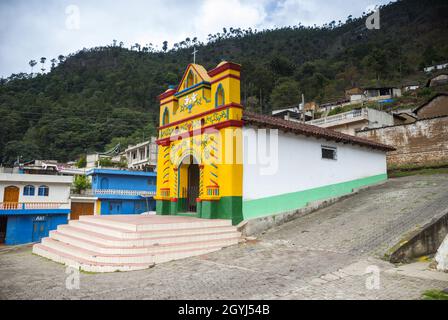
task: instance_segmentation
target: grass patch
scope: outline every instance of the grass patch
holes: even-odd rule
[[[432,289],[434,290],[428,290],[424,292],[422,298],[425,300],[448,300],[448,293],[444,292],[440,290],[436,290]]]
[[[407,169],[403,170],[401,169],[393,170],[393,169],[388,172],[389,179],[390,178],[395,178],[408,176],[417,175],[425,175],[444,174],[448,174],[448,167],[442,167],[440,168],[425,168]]]

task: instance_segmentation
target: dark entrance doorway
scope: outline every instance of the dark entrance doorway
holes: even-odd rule
[[[7,220],[7,216],[0,216],[0,244],[3,244],[5,241],[6,236]]]
[[[199,168],[198,164],[190,164],[188,168],[188,178],[187,197],[186,201],[187,209],[188,212],[196,212],[197,207],[196,202],[197,197],[198,199],[199,193]]]

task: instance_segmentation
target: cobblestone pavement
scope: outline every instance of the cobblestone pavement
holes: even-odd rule
[[[380,259],[386,249],[397,242],[403,234],[448,207],[448,175],[416,176],[390,180],[386,183],[361,192],[329,207],[270,230],[257,239],[210,254],[161,264],[147,270],[104,274],[94,274],[80,273],[80,289],[67,290],[66,285],[67,274],[64,266],[31,254],[31,246],[26,246],[9,250],[0,250],[0,299],[7,299],[419,299],[424,290],[448,288],[448,275],[442,280],[438,277],[407,276],[393,271],[394,266]],[[372,273],[366,273],[367,270],[380,270],[379,289],[368,289],[366,285],[372,283]]]

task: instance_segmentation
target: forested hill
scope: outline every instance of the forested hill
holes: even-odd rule
[[[341,97],[348,86],[374,84],[400,84],[405,80],[422,78],[421,67],[448,59],[448,20],[446,16],[448,5],[446,0],[410,0],[396,2],[380,8],[380,30],[366,30],[365,25],[366,16],[357,18],[348,17],[346,21],[333,21],[322,27],[304,27],[300,25],[265,31],[230,29],[208,37],[207,43],[202,43],[193,38],[175,44],[173,49],[167,50],[166,43],[158,52],[151,46],[132,45],[132,49],[125,48],[119,39],[107,47],[85,49],[65,57],[45,57],[54,64],[49,73],[37,74],[40,58],[36,57],[35,74],[16,74],[0,82],[0,162],[11,164],[20,154],[26,160],[37,158],[46,159],[71,160],[89,151],[100,151],[120,141],[123,145],[144,139],[155,132],[158,116],[158,104],[156,97],[170,85],[177,84],[186,66],[191,60],[192,46],[198,49],[197,61],[209,69],[224,59],[242,64],[242,97],[245,107],[262,112],[296,103],[303,92],[308,101],[314,99],[321,102]]]

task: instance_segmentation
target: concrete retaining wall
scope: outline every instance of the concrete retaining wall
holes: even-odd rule
[[[448,210],[447,210],[430,222],[422,227],[414,231],[408,235],[398,244],[390,250],[389,260],[393,263],[405,263],[419,257],[436,253],[441,244],[448,233]]]

